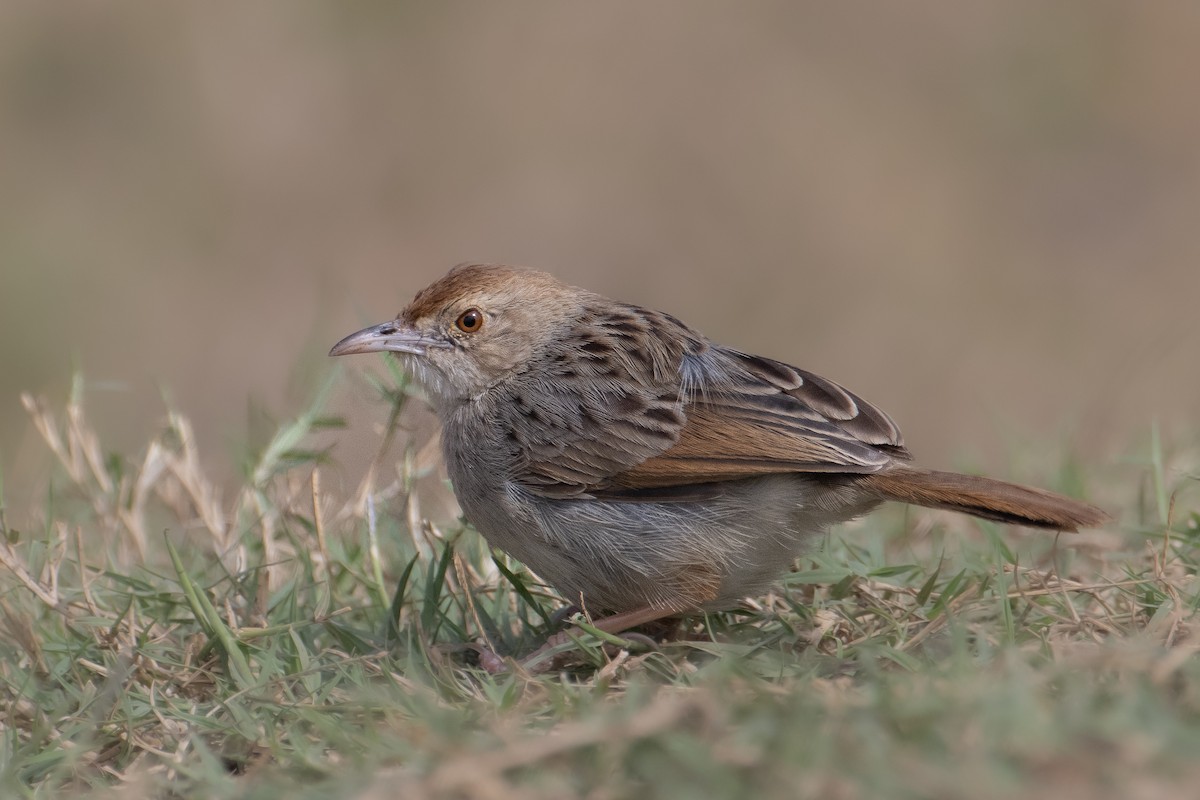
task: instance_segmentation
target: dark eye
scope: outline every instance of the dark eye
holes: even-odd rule
[[[479,309],[471,308],[461,314],[456,321],[456,327],[460,330],[467,333],[474,333],[480,330],[483,324],[484,319],[483,314]]]

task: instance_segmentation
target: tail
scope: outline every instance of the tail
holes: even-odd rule
[[[1010,524],[1073,532],[1081,528],[1097,526],[1109,520],[1109,515],[1094,506],[1050,492],[993,479],[955,473],[906,468],[896,468],[879,473],[862,476],[862,483],[878,494],[882,499],[953,511]]]

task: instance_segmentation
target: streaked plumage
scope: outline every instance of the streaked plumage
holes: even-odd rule
[[[334,347],[332,354],[395,350],[425,379],[443,426],[443,447],[450,476],[466,515],[489,542],[526,563],[571,600],[630,624],[690,609],[726,606],[769,585],[813,536],[888,499],[940,507],[1019,524],[1071,531],[1106,519],[1099,509],[1051,493],[988,479],[913,468],[898,427],[879,409],[825,378],[789,365],[717,345],[670,315],[619,302],[564,284],[546,274],[495,265],[462,265],[418,294],[394,321],[351,335]]]

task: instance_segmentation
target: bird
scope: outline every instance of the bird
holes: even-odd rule
[[[1110,517],[1093,505],[1044,490],[984,477],[917,467],[897,425],[880,409],[838,384],[807,370],[719,344],[671,315],[565,284],[546,272],[495,264],[460,264],[420,292],[394,319],[350,334],[333,346],[329,355],[392,352],[423,385],[442,427],[442,449],[447,472],[465,517],[491,545],[526,565],[570,603],[587,610],[600,630],[615,634],[665,618],[731,607],[768,589],[830,526],[864,515],[886,500],[954,511],[993,521],[1057,531],[1099,526]]]

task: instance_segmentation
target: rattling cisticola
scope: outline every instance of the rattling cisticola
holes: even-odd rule
[[[394,319],[352,334],[334,345],[331,355],[387,351],[397,354],[424,385],[443,427],[442,444],[447,469],[465,516],[490,543],[526,564],[570,601],[600,616],[599,627],[613,633],[654,620],[695,610],[724,608],[767,588],[822,531],[889,501],[953,510],[1000,522],[1063,531],[1100,524],[1108,517],[1091,505],[1050,492],[986,478],[914,467],[897,425],[882,411],[828,379],[787,364],[716,344],[674,317],[564,284],[548,274],[497,265],[461,265],[425,289]]]

